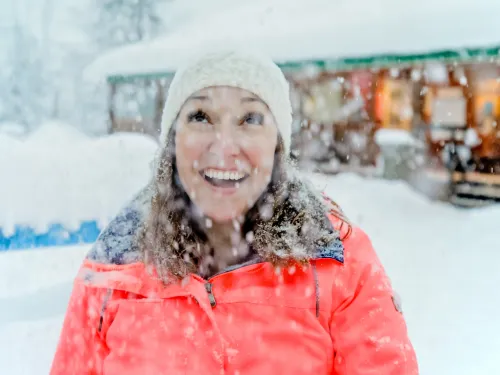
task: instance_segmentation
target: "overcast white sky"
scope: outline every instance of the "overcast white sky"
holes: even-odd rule
[[[0,28],[4,30],[15,23],[16,17],[22,25],[29,28],[36,36],[43,38],[44,31],[48,32],[49,39],[65,43],[83,43],[87,41],[84,31],[82,30],[84,21],[83,17],[88,10],[87,5],[96,0],[0,0]],[[219,11],[242,4],[247,2],[243,0],[171,0],[165,4],[164,8],[161,12],[165,21],[166,26],[172,28],[188,19],[194,14],[207,13],[214,11]],[[4,33],[2,39],[7,39]]]
[[[41,39],[46,35],[51,40],[65,44],[70,43],[86,43],[87,39],[84,30],[84,17],[88,2],[94,0],[0,0],[0,26],[4,30],[9,26],[11,26],[18,20],[22,26],[28,28],[33,34]]]

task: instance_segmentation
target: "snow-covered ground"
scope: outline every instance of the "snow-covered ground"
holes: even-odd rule
[[[444,204],[433,203],[420,196],[403,183],[364,179],[347,173],[336,177],[312,176],[314,182],[342,205],[351,220],[364,228],[371,237],[403,301],[403,306],[412,340],[416,348],[423,375],[465,374],[490,375],[500,373],[498,357],[500,350],[500,294],[498,290],[500,283],[500,240],[498,229],[500,221],[500,208],[463,211]],[[72,280],[88,247],[70,247],[0,253],[0,372],[12,375],[48,373],[71,288]]]
[[[39,250],[31,250],[0,253],[0,373],[18,375],[45,375],[49,373],[50,363],[55,350],[64,313],[72,287],[72,280],[75,275],[88,247],[84,246],[67,248],[47,248]]]

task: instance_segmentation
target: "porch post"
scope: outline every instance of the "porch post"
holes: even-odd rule
[[[115,98],[117,89],[117,85],[115,82],[111,82],[110,84],[109,82],[108,99],[108,113],[109,117],[108,122],[108,134],[112,133],[117,128],[115,110]]]

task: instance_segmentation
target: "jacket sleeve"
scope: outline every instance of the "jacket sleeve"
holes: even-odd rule
[[[91,287],[85,284],[83,280],[77,278],[70,299],[52,366],[50,375],[76,374],[83,375],[95,375],[102,374],[103,361],[108,352],[107,348],[100,332],[101,316],[101,311],[104,305],[107,293],[107,289]]]
[[[406,324],[399,305],[396,299],[389,280],[366,234],[358,229],[354,229],[348,239],[344,241],[345,260],[341,279],[336,282],[338,287],[334,289],[334,309],[332,313],[330,325],[332,338],[336,352],[334,362],[335,374],[342,375],[418,375],[418,369],[416,356],[408,336]]]

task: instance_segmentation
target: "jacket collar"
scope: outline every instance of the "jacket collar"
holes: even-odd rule
[[[107,265],[125,265],[140,262],[142,259],[140,251],[135,240],[137,234],[140,229],[148,209],[148,201],[142,191],[131,203],[121,210],[118,214],[101,233],[88,254],[87,259],[92,262]],[[344,247],[338,235],[337,239],[326,246],[319,248],[314,252],[313,259],[332,259],[343,264],[344,260]],[[249,262],[255,263],[261,260],[257,257]],[[332,224],[330,228],[333,234],[336,230]],[[242,266],[242,265],[231,266],[231,270]]]

